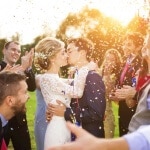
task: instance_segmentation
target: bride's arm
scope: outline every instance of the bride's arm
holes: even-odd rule
[[[78,98],[82,97],[85,85],[86,79],[86,77],[89,71],[90,70],[94,67],[96,67],[91,63],[87,64],[89,65],[83,67],[79,70],[76,73],[74,80],[74,86],[69,85],[63,82],[61,78],[53,76],[53,77],[48,75],[48,74],[43,75],[40,81],[40,84],[41,90],[43,94],[43,96],[45,95],[50,96],[49,91],[53,91],[58,93],[61,94],[72,97],[73,98]]]
[[[81,98],[83,94],[84,89],[86,81],[86,79],[87,75],[90,70],[94,70],[97,69],[97,64],[93,62],[88,63],[86,66],[85,66],[76,71],[74,81],[73,87],[72,87],[69,89],[65,89],[66,94],[68,94],[73,98]]]
[[[61,80],[65,83],[70,85],[73,81],[73,79],[69,79],[61,78]]]
[[[74,98],[78,98],[82,97],[85,85],[87,75],[89,71],[89,69],[86,65],[86,67],[82,67],[81,69],[77,70],[73,81],[73,85],[71,89],[65,90],[72,95],[70,96]]]
[[[85,84],[86,78],[87,75],[89,70],[88,67],[82,67],[77,73],[74,79],[74,86],[69,85],[64,82],[63,81],[61,78],[49,76],[48,74],[42,75],[42,77],[40,79],[40,87],[43,94],[45,100],[48,101],[49,101],[49,97],[51,96],[49,91],[57,92],[58,94],[62,94],[68,96],[78,98],[76,97],[80,97],[82,96]]]

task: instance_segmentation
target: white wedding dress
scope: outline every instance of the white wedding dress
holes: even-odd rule
[[[46,73],[41,76],[40,81],[40,87],[46,104],[51,103],[57,104],[55,100],[59,100],[63,102],[66,106],[66,107],[70,107],[70,102],[71,98],[73,98],[82,97],[85,84],[86,77],[89,71],[87,67],[82,67],[76,74],[74,80],[74,86],[69,86],[70,80],[66,79],[59,78],[58,74],[50,74]],[[46,150],[52,146],[56,145],[60,145],[71,141],[71,134],[69,130],[67,129],[66,124],[64,117],[54,116],[53,115],[52,119],[48,125],[47,128],[45,135],[44,150]]]

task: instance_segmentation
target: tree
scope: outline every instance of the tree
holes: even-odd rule
[[[85,7],[78,13],[74,13],[68,14],[68,15],[64,20],[60,26],[56,34],[56,37],[66,42],[67,39],[71,37],[81,36],[89,38],[93,42],[95,46],[95,50],[93,54],[94,59],[95,59],[99,62],[99,66],[103,60],[103,57],[106,50],[110,48],[115,48],[119,49],[120,48],[121,38],[124,32],[123,28],[116,20],[107,17],[98,10],[96,9],[91,9],[87,7]]]
[[[4,44],[5,44],[7,40],[3,38],[4,39],[0,39],[0,60],[2,60],[3,56],[2,49],[3,51]]]
[[[135,32],[139,32],[144,35],[146,35],[147,26],[148,24],[147,20],[137,15],[130,21],[130,22],[126,28],[126,30]]]

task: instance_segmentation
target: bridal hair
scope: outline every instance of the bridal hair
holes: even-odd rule
[[[39,41],[39,42],[35,47],[35,53],[34,64],[36,69],[41,72],[45,72],[46,70],[50,68],[51,64],[51,61],[50,60],[55,57],[58,52],[62,49],[64,48],[65,44],[61,41],[53,37],[47,37],[43,39]]]

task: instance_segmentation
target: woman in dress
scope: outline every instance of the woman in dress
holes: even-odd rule
[[[45,117],[46,109],[47,107],[40,89],[37,86],[35,93],[36,91],[36,108],[35,117],[34,130],[35,138],[36,146],[37,150],[43,150],[44,148],[44,139],[47,126],[48,122],[47,124]],[[35,76],[36,78],[34,79],[38,80],[39,77],[40,79],[41,74],[39,74]]]
[[[46,104],[50,103],[57,104],[56,100],[60,100],[67,106],[65,107],[70,107],[70,103],[71,97],[76,98],[82,97],[83,92],[85,83],[86,77],[87,74],[90,69],[90,67],[92,71],[94,65],[91,63],[88,65],[82,68],[78,71],[78,75],[75,75],[74,82],[74,86],[71,86],[72,79],[63,79],[59,77],[59,73],[60,67],[67,65],[67,55],[65,51],[65,44],[61,41],[55,38],[48,37],[43,39],[36,45],[35,50],[35,67],[39,70],[41,70],[46,73],[42,74],[40,78],[38,78],[37,83],[37,87],[39,87],[40,88],[44,98]],[[56,116],[54,114],[50,122],[48,123],[45,135],[44,149],[46,150],[52,146],[57,145],[63,144],[70,141],[71,139],[71,135],[69,130],[67,129],[66,124],[64,117]]]
[[[108,49],[105,54],[103,64],[102,62],[101,68],[101,72],[106,89],[106,104],[105,119],[104,124],[105,134],[105,138],[112,138],[114,137],[115,123],[115,119],[114,114],[112,108],[112,102],[109,97],[112,89],[114,89],[114,88],[116,84],[116,80],[119,73],[120,66],[122,61],[120,53],[115,49]]]

